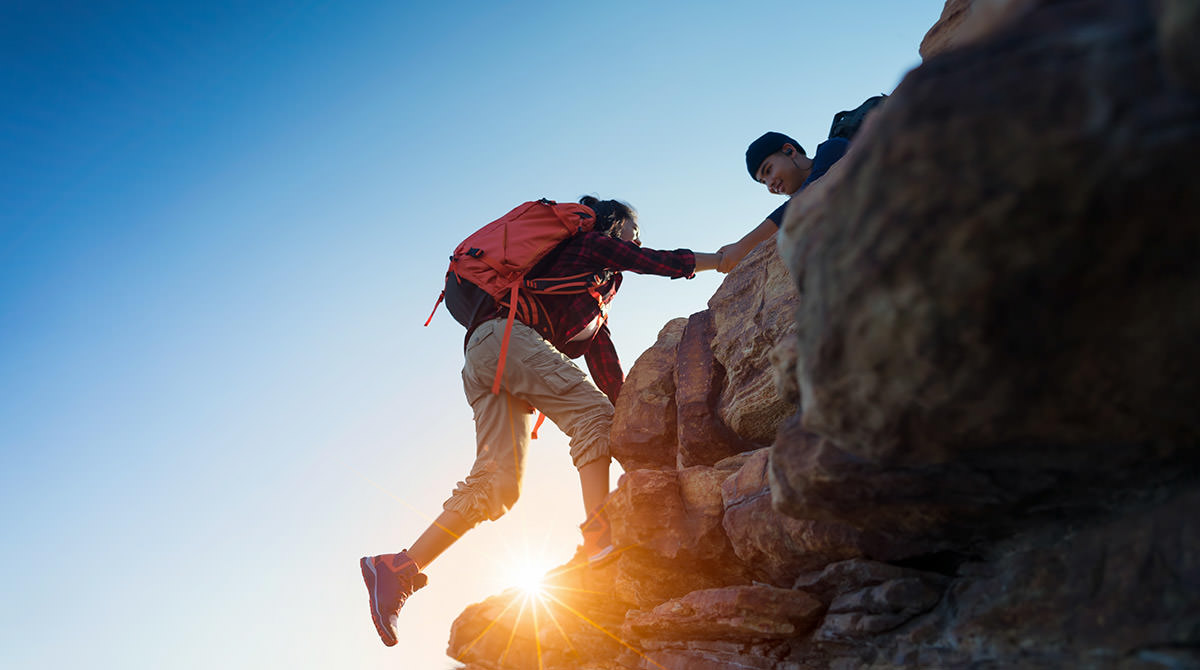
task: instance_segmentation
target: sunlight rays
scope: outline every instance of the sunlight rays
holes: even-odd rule
[[[517,602],[516,598],[510,600],[508,604],[501,610],[500,614],[493,618],[483,630],[465,646],[461,653],[465,655],[477,643],[490,631]]]
[[[543,629],[547,618],[574,655],[581,653],[560,620],[562,612],[596,630],[626,649],[636,654],[654,667],[666,670],[664,666],[648,657],[645,653],[558,596],[554,592],[561,592],[605,596],[612,595],[603,592],[555,584],[543,580],[538,587],[533,589],[512,588],[508,600],[497,614],[489,616],[490,621],[457,655],[460,660],[466,660],[466,654],[499,625],[498,634],[506,625],[510,627],[497,660],[503,668],[507,659],[518,663],[522,657],[518,652],[518,639],[532,637],[530,645],[539,670],[545,667],[545,650],[542,644]],[[555,607],[563,610],[556,614]],[[521,657],[513,661],[510,656]]]
[[[581,620],[595,628],[627,649],[633,652],[651,664],[663,670],[667,670],[666,668],[647,656],[640,650],[633,646],[617,635],[592,620],[584,614],[571,607],[550,593],[546,593],[546,597],[552,600],[560,606],[572,613]]]
[[[509,638],[503,652],[499,658],[499,662],[502,666],[505,659],[511,649],[513,640],[516,636],[521,620],[526,608],[533,598],[527,596],[516,599],[520,601],[520,605],[516,617],[516,621],[510,630]],[[541,665],[540,646],[539,647],[538,654],[539,666]],[[536,616],[535,619],[535,639],[537,639],[536,622]]]

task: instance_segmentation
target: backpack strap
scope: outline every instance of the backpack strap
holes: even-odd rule
[[[497,370],[492,389],[492,394],[498,394],[500,390],[502,375],[505,366],[508,348],[516,311],[520,282],[515,282],[512,287],[510,298],[509,312],[501,345]]]
[[[531,433],[531,439],[538,439],[538,432],[540,428],[544,422],[546,418],[545,414],[539,410],[538,415]]]
[[[547,277],[525,280],[526,287],[531,293],[548,295],[582,293],[592,291],[593,287],[603,283],[601,275],[597,273],[587,272],[563,277]]]
[[[443,301],[445,297],[445,291],[443,290],[440,294],[427,320],[424,324],[425,328],[429,326],[438,308]]]

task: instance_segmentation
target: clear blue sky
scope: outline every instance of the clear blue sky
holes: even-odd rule
[[[431,584],[403,611],[402,652],[381,646],[369,621],[357,557],[403,548],[423,527],[474,458],[470,412],[461,392],[461,328],[444,312],[421,328],[440,288],[447,255],[463,236],[522,201],[544,196],[567,201],[585,193],[626,199],[638,207],[647,246],[711,251],[748,231],[780,202],[745,174],[744,146],[766,129],[790,133],[810,150],[823,139],[833,113],[893,87],[918,60],[917,45],[941,12],[942,2],[450,3],[413,8],[404,3],[210,2],[7,2],[0,10],[0,517],[0,668],[442,668],[450,622],[461,609],[507,586],[518,561],[558,564],[572,553],[582,510],[563,435],[552,429],[534,446],[523,498],[509,517],[479,528],[430,569]],[[701,310],[721,278],[713,273],[688,282],[632,277],[615,304],[611,324],[627,369],[667,319]]]

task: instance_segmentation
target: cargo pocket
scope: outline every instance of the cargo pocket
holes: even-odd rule
[[[473,406],[478,399],[490,391],[498,365],[498,346],[495,331],[490,329],[477,336],[473,335],[465,351],[464,368],[462,374],[466,396],[469,403]]]
[[[482,324],[479,329],[482,333],[477,336],[473,333],[471,339],[468,343],[465,350],[467,354],[486,342],[495,335],[495,330],[489,326],[485,331]]]
[[[525,366],[531,373],[539,376],[545,385],[552,393],[560,395],[565,394],[586,380],[586,374],[577,366],[564,356],[556,351],[549,348],[543,348],[534,352],[522,361]]]

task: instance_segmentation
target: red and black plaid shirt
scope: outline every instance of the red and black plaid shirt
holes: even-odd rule
[[[553,251],[543,263],[531,273],[532,277],[562,277],[586,273],[599,273],[605,280],[595,289],[600,299],[590,293],[539,296],[539,300],[547,315],[547,323],[529,324],[570,359],[583,355],[594,382],[615,404],[624,380],[624,375],[607,325],[602,325],[592,338],[576,341],[571,340],[602,314],[601,299],[605,307],[615,296],[623,279],[620,272],[625,270],[674,278],[694,276],[695,256],[691,250],[663,251],[643,248],[601,233],[590,232],[570,238]],[[498,309],[491,318],[507,315],[507,309]]]

